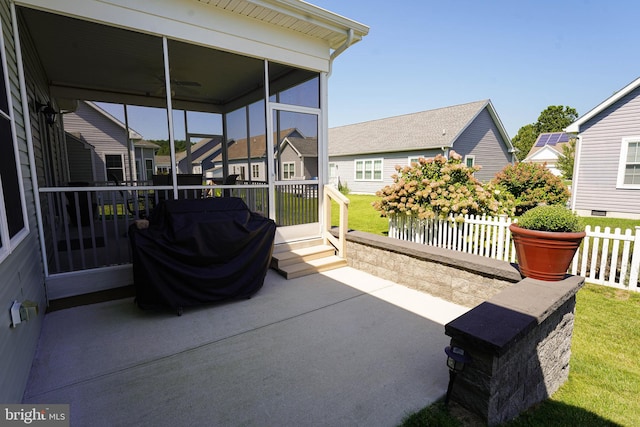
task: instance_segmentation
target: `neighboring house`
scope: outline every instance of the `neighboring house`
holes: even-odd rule
[[[395,172],[396,165],[405,166],[421,157],[433,157],[439,154],[447,155],[452,150],[463,156],[463,161],[468,165],[481,165],[482,169],[474,176],[483,181],[488,181],[506,165],[515,161],[514,149],[490,99],[475,102],[344,126],[329,129],[329,170],[330,182],[345,185],[353,192],[371,194],[393,182],[391,177]]]
[[[193,174],[201,174],[214,169],[214,159],[220,155],[223,149],[222,142],[224,138],[221,134],[208,138],[204,138],[191,146],[191,169],[189,166],[188,156],[186,151],[176,153],[176,160],[178,164],[178,173]]]
[[[297,129],[287,129],[280,132],[281,136],[279,145],[276,133],[274,133],[274,153],[279,146],[280,155],[275,156],[278,160],[278,167],[277,180],[289,180],[318,179],[318,140],[314,137],[306,137]],[[228,154],[228,174],[237,174],[239,181],[265,182],[267,171],[266,135],[260,135],[254,137],[229,141]],[[215,169],[215,177],[222,177],[222,153],[214,159]]]
[[[281,160],[280,168],[283,180],[293,180],[318,179],[318,147],[317,138],[304,137],[299,131],[295,131],[285,137],[280,144]]]
[[[71,180],[104,181],[111,172],[129,180],[137,179],[134,151],[140,151],[140,177],[148,172],[148,152],[152,147],[95,108],[91,102],[79,102],[77,109],[65,107],[84,100],[163,109],[168,137],[175,140],[170,107],[178,110],[221,114],[224,121],[231,111],[246,119],[244,130],[269,135],[272,123],[264,124],[274,111],[297,114],[303,101],[305,116],[311,116],[318,129],[320,153],[327,153],[326,125],[328,82],[333,60],[368,34],[368,27],[308,3],[295,0],[212,2],[185,0],[91,0],[73,1],[51,0],[0,0],[0,245],[0,307],[4,307],[3,326],[0,330],[0,358],[3,368],[0,378],[0,403],[21,403],[49,301],[131,284],[132,270],[125,234],[129,213],[90,204],[78,204],[78,208],[94,209],[88,224],[67,222],[63,207]],[[277,227],[276,242],[321,236],[322,227],[319,221],[322,204],[317,202],[317,213],[307,222]],[[35,301],[42,314],[9,328],[12,302]],[[117,191],[107,186],[94,186],[77,193],[93,196]],[[276,183],[271,176],[260,190],[274,196]],[[94,266],[97,255],[116,261]],[[321,192],[326,180],[307,183]],[[264,212],[276,219],[276,207],[270,204]],[[250,105],[259,105],[259,114],[249,115]],[[319,158],[321,170],[327,167],[327,156]],[[270,87],[273,99],[265,96],[265,87]],[[121,243],[123,250],[110,250]],[[134,192],[132,185],[121,191]],[[61,249],[63,234],[68,239]]]
[[[640,77],[612,95],[566,128],[565,131],[577,134],[571,206],[578,214],[640,219]]]
[[[155,155],[155,174],[169,174],[171,170],[171,159],[170,155]]]
[[[69,181],[84,181],[89,183],[110,181],[113,176],[120,182],[127,181],[144,181],[152,177],[147,173],[154,170],[154,153],[159,147],[151,142],[143,141],[142,136],[129,128],[127,140],[127,126],[91,101],[80,101],[75,110],[64,115],[64,129],[66,133],[67,153],[70,165],[79,165],[81,160],[84,168],[90,166],[91,170],[75,171],[75,167],[70,169],[75,176],[70,177]],[[134,159],[132,163],[130,142],[134,145]]]
[[[559,157],[563,156],[563,147],[569,143],[571,138],[570,135],[564,132],[555,132],[551,133],[544,133],[540,134],[523,162],[527,162],[543,164],[556,176],[561,176],[562,172],[557,167],[557,162]]]
[[[135,169],[136,181],[141,182],[147,181],[147,183],[152,180],[152,176],[155,172],[155,154],[160,147],[160,146],[152,142],[144,140],[139,140],[134,142],[135,160]]]

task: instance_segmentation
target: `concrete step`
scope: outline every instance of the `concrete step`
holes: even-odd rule
[[[284,252],[286,252],[298,249],[306,248],[314,246],[323,245],[323,238],[316,238],[314,239],[302,240],[293,242],[276,244],[273,251],[274,254]]]
[[[323,258],[315,259],[305,262],[301,262],[280,267],[276,270],[287,279],[291,279],[305,276],[346,266],[348,261],[335,255],[331,255]]]
[[[335,248],[330,245],[324,245],[322,244],[313,246],[290,250],[285,252],[280,252],[272,254],[272,267],[277,269],[289,265],[304,262],[335,255]]]

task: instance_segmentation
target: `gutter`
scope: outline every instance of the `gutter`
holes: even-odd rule
[[[330,77],[332,73],[332,65],[334,60],[349,47],[350,47],[353,42],[354,36],[354,32],[353,28],[349,28],[347,34],[347,38],[343,44],[332,52],[329,59],[329,70],[326,77]]]

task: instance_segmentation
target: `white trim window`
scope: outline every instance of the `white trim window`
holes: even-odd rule
[[[473,167],[475,164],[475,155],[466,155],[464,158],[464,164],[469,168]]]
[[[121,183],[125,181],[124,166],[124,162],[122,154],[109,154],[105,153],[105,170],[107,178],[110,182],[114,177]]]
[[[294,179],[295,175],[295,163],[293,162],[283,162],[283,180],[290,180]]]
[[[253,164],[251,165],[252,171],[252,178],[255,179],[259,179],[260,177],[260,165],[258,164]]]
[[[329,171],[329,177],[330,179],[334,179],[338,177],[338,164],[334,162],[330,162],[328,165]]]
[[[419,159],[422,158],[426,158],[426,156],[422,155],[420,156],[414,156],[408,157],[408,166],[412,166],[413,163],[419,164]]]
[[[617,181],[617,187],[622,188],[627,188],[640,189],[640,137],[635,137],[623,138],[622,142]]]
[[[383,159],[368,159],[364,160],[355,160],[355,181],[382,181]]]
[[[12,101],[9,92],[10,85],[8,79],[2,27],[0,22],[0,261],[6,258],[25,237],[29,230],[25,207],[25,197],[14,122]]]

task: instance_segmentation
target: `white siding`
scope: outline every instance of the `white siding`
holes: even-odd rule
[[[579,165],[575,184],[575,208],[580,211],[598,210],[626,214],[640,214],[640,190],[624,189],[616,189],[616,184],[622,138],[640,135],[640,87],[633,91],[595,116],[581,127],[581,143]]]
[[[381,154],[377,154],[350,156],[336,156],[330,157],[329,162],[337,164],[337,175],[342,185],[347,185],[350,191],[354,193],[373,194],[384,187],[393,183],[392,175],[396,174],[395,165],[407,166],[410,157],[433,157],[442,151],[425,150],[423,151],[410,151]],[[355,178],[355,160],[381,159],[383,159],[383,181],[357,181]]]
[[[125,180],[129,180],[130,175],[135,181],[135,174],[129,175],[129,168],[128,153],[125,129],[119,126],[96,110],[82,102],[80,102],[77,110],[72,113],[66,114],[64,121],[65,131],[82,134],[83,138],[93,146],[100,162],[96,164],[95,173],[97,182],[109,180],[105,173],[105,155],[112,155],[121,154],[123,157],[123,163]]]

